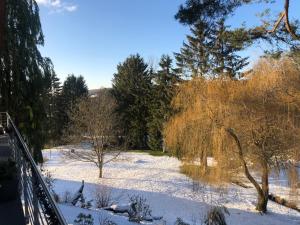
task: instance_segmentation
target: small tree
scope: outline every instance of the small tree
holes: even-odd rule
[[[93,162],[99,169],[99,178],[102,178],[103,174],[103,165],[109,162],[119,155],[119,151],[111,158],[105,161],[105,155],[112,152],[115,146],[114,144],[115,134],[115,124],[116,120],[114,112],[115,112],[115,101],[108,89],[103,89],[98,93],[98,97],[92,98],[82,98],[71,111],[70,116],[70,122],[66,132],[67,140],[77,143],[81,141],[89,141],[92,145],[92,150],[76,150],[67,153],[67,156],[71,158],[87,162]]]

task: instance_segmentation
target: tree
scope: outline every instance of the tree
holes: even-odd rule
[[[6,16],[6,2],[7,1],[3,0],[1,1],[0,2],[0,35],[1,33],[0,38],[0,55],[1,53],[5,48],[5,32]]]
[[[58,124],[57,131],[58,137],[62,137],[63,132],[66,128],[69,122],[69,113],[76,104],[78,100],[84,97],[88,97],[88,89],[84,79],[81,75],[77,77],[73,75],[69,75],[66,79],[64,83],[62,88],[61,93],[57,100],[59,118],[56,120],[58,120]]]
[[[226,174],[232,176],[241,171],[256,189],[258,196],[256,209],[266,213],[269,193],[269,174],[273,169],[277,169],[288,160],[297,159],[298,147],[300,141],[299,130],[299,123],[300,69],[288,58],[279,60],[262,61],[245,80],[231,80],[222,78],[213,80],[206,80],[201,78],[190,81],[180,87],[179,93],[174,100],[174,106],[178,113],[170,119],[165,131],[165,137],[167,145],[179,158],[194,161],[204,154],[213,156],[217,162],[216,169],[220,175],[219,179]],[[252,174],[255,170],[261,177],[261,185]]]
[[[180,5],[179,9],[175,17],[182,24],[191,26],[196,24],[200,22],[205,22],[207,26],[212,28],[221,20],[225,20],[233,15],[234,11],[238,8],[246,4],[274,3],[274,1],[264,0],[260,1],[250,0],[231,1],[223,0],[205,0],[201,1],[197,0],[187,0],[184,4]],[[259,24],[252,28],[247,29],[248,31],[249,38],[255,40],[259,39],[266,40],[270,42],[286,42],[290,45],[297,44],[293,41],[299,41],[299,36],[297,33],[297,29],[299,25],[297,21],[290,21],[289,14],[290,0],[285,0],[283,12],[279,16],[278,20],[274,21],[269,19],[263,19],[263,24]],[[284,26],[280,26],[283,19],[284,19]],[[266,9],[265,12],[269,12],[269,9]],[[269,13],[262,13],[267,15]],[[293,40],[290,40],[291,37]]]
[[[199,22],[191,28],[192,35],[188,35],[187,38],[188,42],[184,44],[179,53],[175,53],[175,56],[180,74],[190,77],[197,77],[201,76],[212,77],[223,75],[233,78],[238,75],[240,70],[248,64],[247,59],[240,56],[237,53],[244,49],[250,42],[250,41],[245,33],[244,29],[229,30],[229,27],[224,25],[224,20],[219,20],[212,29],[206,22]]]
[[[1,1],[0,9],[1,11],[0,29],[1,35],[0,62],[0,105],[1,111],[8,111],[14,119],[18,127],[24,136],[28,141],[35,160],[41,162],[42,158],[41,149],[45,142],[47,133],[45,128],[46,115],[44,101],[47,97],[48,84],[46,78],[47,69],[51,61],[42,57],[37,46],[45,44],[39,17],[39,11],[37,3],[33,0],[20,1],[12,0],[10,1]]]
[[[127,139],[128,146],[132,148],[147,148],[147,119],[149,115],[149,102],[152,86],[150,73],[147,68],[148,66],[140,55],[130,55],[124,62],[119,64],[117,68],[118,72],[114,74],[113,85],[113,95],[115,96],[117,103],[117,110],[122,122],[121,126]]]
[[[75,159],[87,162],[92,162],[99,168],[99,178],[103,178],[103,165],[109,162],[117,156],[119,152],[110,159],[105,161],[105,156],[111,152],[115,146],[113,144],[115,137],[115,125],[116,121],[115,116],[115,101],[110,92],[104,89],[100,92],[98,97],[92,98],[82,98],[75,107],[73,107],[70,113],[70,122],[65,134],[68,141],[77,143],[85,140],[91,143],[92,147],[92,150],[76,150],[73,152],[68,153],[68,156]]]
[[[49,63],[49,66],[46,71],[46,77],[48,89],[47,92],[47,99],[44,100],[47,116],[47,129],[48,133],[47,138],[47,143],[51,145],[52,146],[58,144],[59,144],[60,136],[61,133],[60,128],[61,130],[60,121],[60,111],[59,106],[60,108],[59,102],[61,94],[62,87],[60,81],[55,72],[52,63]]]
[[[168,119],[171,114],[171,106],[170,104],[176,89],[176,85],[180,82],[180,78],[174,72],[172,66],[172,59],[167,55],[163,55],[159,63],[160,70],[155,73],[153,79],[154,84],[152,89],[151,100],[149,104],[149,114],[147,126],[149,135],[148,136],[148,146],[153,150],[161,150],[163,147],[163,137],[162,133],[164,124]]]

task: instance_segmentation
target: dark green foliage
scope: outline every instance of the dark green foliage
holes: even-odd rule
[[[251,42],[248,38],[247,34],[244,29],[229,30],[229,27],[224,25],[224,20],[217,22],[213,28],[202,22],[198,23],[191,28],[192,35],[187,35],[187,43],[185,43],[181,49],[180,53],[175,53],[175,59],[176,57],[178,67],[177,72],[182,75],[188,77],[201,77],[199,76],[213,77],[221,75],[225,75],[232,78],[239,74],[239,71],[248,64],[247,59],[240,56],[237,53],[245,48]]]
[[[57,100],[58,112],[57,112],[59,116],[57,118],[55,123],[57,127],[54,129],[58,139],[57,142],[61,142],[60,138],[62,137],[64,131],[68,125],[69,121],[69,115],[68,115],[71,110],[76,104],[78,100],[84,97],[88,97],[88,89],[85,81],[83,77],[79,76],[77,77],[73,75],[69,75],[65,81],[62,88],[61,93],[58,98]]]
[[[47,102],[49,86],[48,77],[48,68],[52,65],[50,60],[42,57],[37,46],[44,44],[43,35],[39,18],[39,11],[38,6],[34,0],[6,0],[5,43],[3,48],[0,53],[0,111],[7,111],[11,114],[22,133],[29,143],[34,159],[41,162],[42,160],[41,150],[47,138],[47,113],[45,103]]]
[[[149,106],[149,114],[147,126],[148,128],[148,146],[153,150],[162,150],[163,146],[162,134],[163,126],[164,122],[166,122],[170,115],[172,110],[170,104],[175,91],[176,86],[180,81],[179,77],[174,73],[172,66],[172,59],[167,55],[162,55],[159,65],[161,69],[156,73],[153,76],[154,85],[152,89],[151,100]]]
[[[113,85],[113,94],[117,102],[117,110],[120,117],[121,124],[120,125],[123,131],[124,136],[126,136],[126,140],[129,147],[134,149],[139,148],[147,148],[147,119],[149,115],[149,102],[152,86],[150,72],[147,67],[148,66],[140,55],[131,55],[122,63],[118,65],[116,74],[114,74]]]
[[[92,225],[94,224],[94,220],[92,216],[93,215],[88,214],[88,215],[81,213],[80,213],[74,221],[74,225]]]
[[[188,25],[193,25],[199,22],[205,21],[212,26],[214,22],[225,18],[229,15],[238,7],[245,3],[251,2],[251,0],[186,0],[185,4],[181,5],[178,12],[174,17],[181,23]]]

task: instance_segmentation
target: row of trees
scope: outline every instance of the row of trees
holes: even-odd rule
[[[119,64],[117,68],[117,73],[114,75],[112,93],[116,100],[117,104],[117,111],[120,118],[120,129],[125,137],[128,147],[135,149],[145,149],[149,147],[154,150],[162,150],[162,128],[163,124],[168,118],[170,114],[170,102],[174,94],[176,84],[181,80],[174,72],[172,65],[172,59],[166,55],[162,56],[159,64],[161,68],[157,71],[153,71],[153,69],[147,65],[142,57],[138,55],[132,55],[123,62]]]
[[[285,1],[285,8],[277,21],[266,20],[263,24],[251,28],[243,26],[232,29],[225,25],[227,19],[231,17],[235,10],[245,4],[257,3],[257,1],[228,1],[218,0],[208,1],[187,0],[180,8],[175,17],[182,23],[191,27],[191,35],[187,36],[187,41],[179,53],[175,54],[179,73],[189,78],[180,84],[172,101],[172,115],[165,125],[164,130],[164,140],[168,149],[181,160],[190,163],[199,163],[201,170],[200,176],[207,176],[212,175],[221,181],[226,175],[232,180],[241,170],[247,179],[252,183],[258,193],[257,210],[266,212],[269,194],[269,175],[271,171],[280,169],[284,166],[294,167],[294,163],[299,160],[299,99],[300,90],[299,79],[300,75],[299,64],[299,35],[297,35],[297,21],[290,21],[288,14],[290,1]],[[266,58],[250,71],[239,73],[248,63],[246,58],[242,58],[239,53],[258,41],[266,41],[275,46]],[[213,157],[216,161],[213,174],[207,164],[207,156]],[[253,175],[254,171],[259,173],[261,181],[257,180]],[[244,79],[237,79],[242,75]]]

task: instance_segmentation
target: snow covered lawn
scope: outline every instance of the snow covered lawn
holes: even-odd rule
[[[129,202],[129,196],[136,195],[140,195],[146,198],[151,207],[153,216],[162,216],[167,225],[173,225],[177,217],[180,217],[191,224],[195,221],[200,225],[203,217],[211,204],[222,204],[228,207],[230,214],[226,218],[229,225],[296,225],[300,225],[300,213],[297,212],[271,202],[268,205],[269,213],[265,215],[261,215],[254,210],[254,202],[256,198],[256,193],[254,188],[246,189],[233,185],[226,188],[221,188],[217,189],[206,185],[193,185],[192,181],[187,177],[179,172],[179,168],[181,164],[177,159],[165,156],[157,157],[142,153],[136,153],[130,152],[123,153],[115,160],[109,163],[104,166],[104,178],[98,179],[98,169],[94,164],[90,163],[69,160],[62,155],[61,151],[68,151],[67,146],[55,149],[47,150],[42,151],[47,161],[43,166],[52,174],[55,179],[55,190],[59,195],[63,195],[66,191],[75,192],[80,186],[83,179],[85,182],[84,194],[87,200],[93,199],[97,185],[105,185],[112,189],[112,198],[115,203],[126,204]],[[77,215],[81,212],[92,214],[97,225],[98,216],[107,216],[120,225],[134,224],[128,222],[128,218],[122,216],[118,216],[102,210],[86,210],[72,206],[60,205],[62,211],[66,218],[68,223],[72,224]],[[282,176],[280,181],[272,180],[270,188],[272,192],[279,195],[288,193],[289,189],[282,184]],[[152,223],[155,224],[162,224],[162,221]]]

